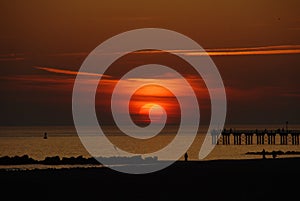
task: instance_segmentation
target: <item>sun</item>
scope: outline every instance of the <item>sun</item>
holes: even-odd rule
[[[163,118],[164,113],[165,109],[161,106],[157,104],[153,103],[147,103],[140,108],[139,113],[141,115],[149,115],[151,121],[156,122],[160,122]]]
[[[159,124],[179,124],[181,115],[180,108],[178,101],[174,94],[166,88],[162,86],[154,84],[150,84],[152,85],[147,85],[140,88],[136,90],[134,94],[131,97],[129,104],[129,112],[133,122],[140,126],[146,126],[152,123]]]

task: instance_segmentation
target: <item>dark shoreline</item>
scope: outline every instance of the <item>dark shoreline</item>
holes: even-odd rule
[[[178,161],[166,168],[160,171],[148,174],[140,175],[132,175],[117,172],[108,168],[82,168],[35,170],[11,171],[0,170],[2,194],[9,196],[11,201],[20,198],[27,200],[200,200],[207,199],[214,200],[218,199],[227,200],[285,200],[298,196],[299,190],[297,183],[300,178],[300,158],[278,158],[274,159],[225,160],[205,161]]]

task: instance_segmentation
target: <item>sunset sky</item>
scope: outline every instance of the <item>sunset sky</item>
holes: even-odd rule
[[[300,13],[300,1],[296,0],[277,1],[267,0],[240,1],[236,0],[220,1],[201,0],[175,1],[156,0],[150,1],[29,1],[0,1],[0,88],[1,92],[0,105],[0,125],[72,125],[72,88],[77,72],[87,55],[102,42],[117,34],[134,29],[151,27],[169,29],[184,34],[200,44],[208,53],[216,65],[223,79],[227,96],[227,124],[257,124],[262,123],[283,124],[287,120],[292,124],[300,124]],[[171,56],[156,52],[143,51],[129,56],[113,65],[122,66],[123,70],[158,59],[163,64],[173,65],[179,70],[184,65]],[[133,113],[145,114],[151,106],[155,106],[153,113],[157,108],[154,103],[162,101],[163,97],[168,96],[169,105],[164,107],[171,113],[174,105],[172,94],[153,87],[154,94],[150,97],[163,93],[147,103],[140,100],[141,90],[133,98],[140,109],[132,109]],[[96,98],[97,109],[105,114],[106,94],[120,74],[118,70],[110,70],[102,82],[105,86]],[[205,115],[209,114],[207,92],[202,81],[191,76],[191,72],[185,72],[187,80],[191,83],[203,102],[201,106]],[[190,56],[203,56],[203,51],[185,50],[169,50]],[[171,74],[157,79],[158,83],[169,82],[175,85],[179,83]],[[92,72],[84,72],[91,77],[100,76]],[[184,93],[184,88],[178,87],[178,93]],[[136,80],[127,80],[128,86]],[[156,116],[161,113],[157,110]]]

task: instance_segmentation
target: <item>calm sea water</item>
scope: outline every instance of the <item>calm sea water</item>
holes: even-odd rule
[[[92,157],[85,148],[77,135],[75,128],[71,126],[60,126],[42,127],[38,127],[0,127],[0,157],[5,156],[21,156],[26,154],[32,158],[39,160],[43,160],[46,156],[75,157],[79,156],[88,157]],[[204,160],[233,159],[241,159],[262,158],[258,155],[246,155],[245,152],[256,152],[264,149],[267,151],[300,151],[300,145],[292,145],[289,141],[288,145],[255,145],[257,144],[249,145],[216,145],[212,152]],[[121,136],[114,135],[114,129],[110,129],[111,139],[117,146],[120,145],[127,150],[137,154],[142,150],[147,152],[147,147],[137,144],[138,143],[133,144]],[[200,130],[192,145],[188,151],[190,160],[198,160],[198,154],[205,134]],[[148,144],[150,151],[152,147],[161,148],[174,138],[174,130],[171,129],[162,135],[152,144]],[[283,125],[232,125],[225,128],[244,129],[274,129],[281,128]],[[300,130],[300,125],[291,125],[289,129],[296,129]],[[48,132],[48,139],[43,139],[44,132]],[[277,157],[289,157],[287,155]],[[255,139],[252,140],[255,144]]]

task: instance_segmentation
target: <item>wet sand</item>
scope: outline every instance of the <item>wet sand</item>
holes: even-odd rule
[[[116,172],[108,168],[82,168],[10,171],[0,170],[1,186],[1,196],[8,196],[9,200],[96,200],[100,201],[105,200],[214,200],[289,200],[299,195],[300,163],[300,158],[278,158],[274,159],[229,160],[207,161],[178,161],[169,167],[157,172],[143,175],[133,175]]]

